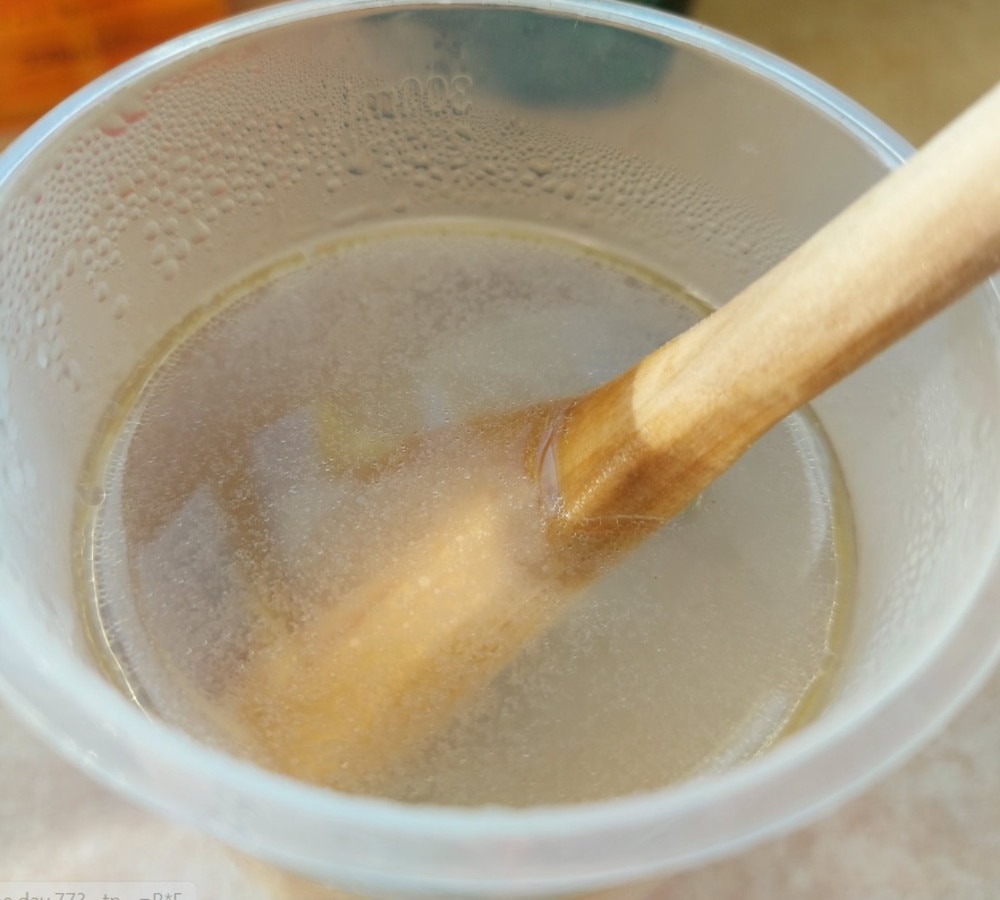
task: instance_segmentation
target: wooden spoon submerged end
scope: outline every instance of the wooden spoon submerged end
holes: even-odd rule
[[[680,511],[769,428],[961,296],[1000,267],[1000,90],[998,86],[920,151],[734,299],[616,379],[575,402],[555,447],[562,516],[579,523],[632,513],[668,518]]]
[[[551,626],[572,600],[572,588],[685,507],[769,428],[1000,269],[1000,86],[792,254],[722,308],[612,381],[581,398],[432,436],[381,477],[398,480],[399,490],[382,493],[406,498],[412,484],[434,485],[434,503],[403,501],[371,531],[374,551],[369,567],[312,618],[282,633],[264,632],[241,678],[234,702],[265,762],[283,772],[348,791],[374,790],[379,779],[440,728],[532,638]]]

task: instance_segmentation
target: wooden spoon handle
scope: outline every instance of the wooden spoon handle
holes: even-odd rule
[[[610,523],[662,521],[678,513],[775,423],[880,352],[1000,268],[1000,89],[998,85],[909,161],[829,223],[779,265],[696,326],[642,360],[636,367],[571,405],[556,438],[553,453],[561,518],[572,527],[602,529]]]

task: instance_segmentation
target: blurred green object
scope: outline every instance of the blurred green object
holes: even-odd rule
[[[512,16],[509,11],[486,8],[459,15],[424,11],[413,14],[439,32],[443,46],[453,46],[457,63],[478,82],[533,106],[551,105],[589,107],[609,105],[651,88],[660,80],[671,56],[655,38],[635,32],[573,18],[541,17],[531,12]],[[668,0],[647,5],[679,14],[687,6],[685,0]]]

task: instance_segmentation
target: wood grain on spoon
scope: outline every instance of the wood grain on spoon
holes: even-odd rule
[[[371,566],[310,619],[279,633],[265,629],[240,681],[237,704],[267,763],[293,775],[347,790],[364,790],[440,728],[530,640],[551,625],[572,601],[573,587],[683,509],[770,427],[955,300],[1000,267],[1000,94],[996,88],[917,154],[734,300],[612,381],[581,398],[429,436],[385,471],[396,506],[358,527],[371,529]],[[413,499],[430,487],[431,500]]]
[[[670,519],[734,461],[766,430],[958,298],[1000,267],[1000,88],[996,88],[902,167],[867,193],[782,262],[723,307],[613,381],[575,402],[555,446],[562,517],[579,526],[625,515]]]

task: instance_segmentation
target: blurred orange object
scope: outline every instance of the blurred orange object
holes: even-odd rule
[[[109,68],[173,36],[225,16],[229,10],[225,0],[0,0],[0,137],[12,136],[69,94]]]

